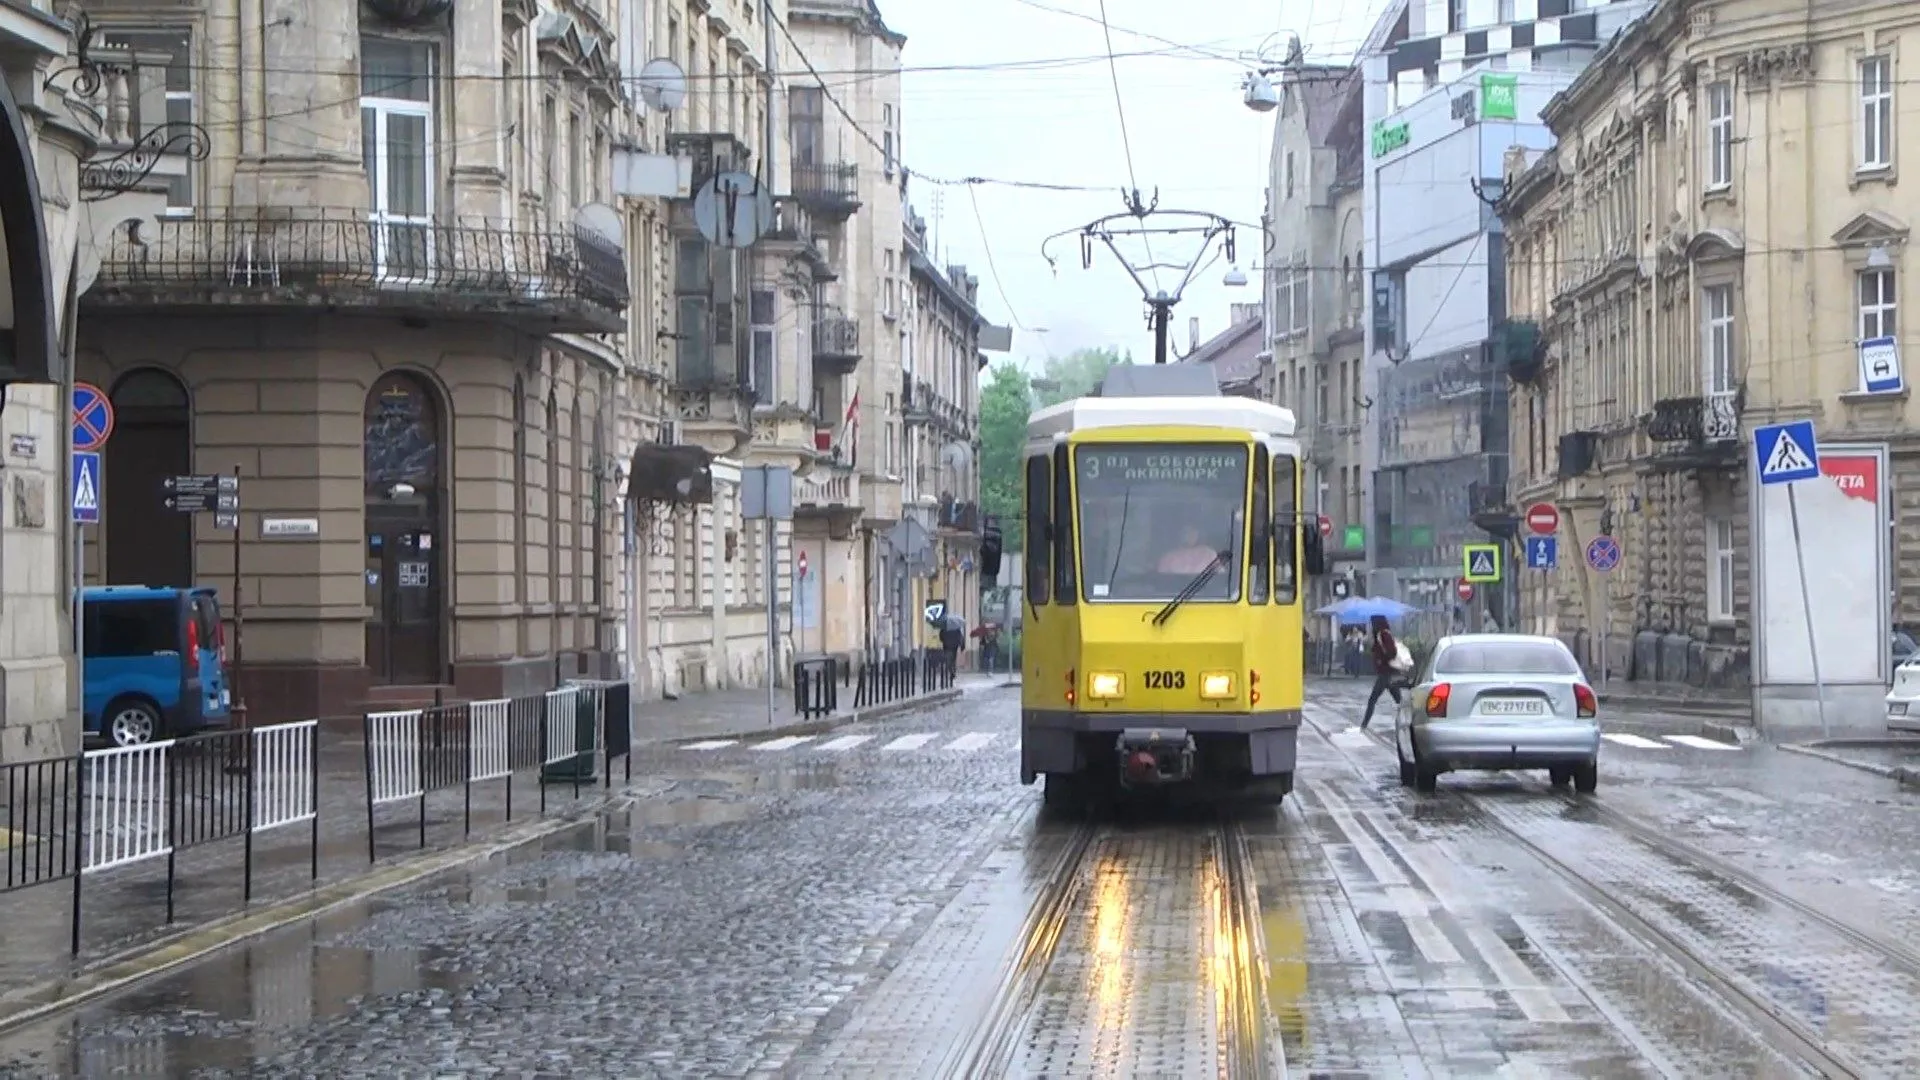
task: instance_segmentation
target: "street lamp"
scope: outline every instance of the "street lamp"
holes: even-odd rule
[[[1276,64],[1267,61],[1263,51],[1252,58],[1262,62],[1243,79],[1243,105],[1258,113],[1267,113],[1278,107],[1280,99],[1278,92],[1269,79],[1271,75],[1297,70],[1304,62],[1301,40],[1297,33],[1288,32],[1286,36],[1288,44],[1284,57]]]
[[[1223,279],[1223,285],[1234,288],[1243,287],[1248,284],[1248,279],[1246,274],[1236,266],[1231,266]]]

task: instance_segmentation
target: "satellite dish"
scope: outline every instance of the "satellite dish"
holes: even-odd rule
[[[658,111],[669,112],[679,109],[686,101],[688,90],[687,76],[677,63],[667,58],[656,58],[643,66],[638,76],[642,98],[648,106]]]
[[[617,211],[607,204],[595,202],[584,205],[575,211],[573,221],[577,228],[596,234],[624,253],[625,243],[623,224]]]
[[[701,186],[694,196],[693,212],[696,228],[709,243],[726,248],[746,248],[753,244],[774,225],[776,210],[775,201],[770,190],[751,174],[725,171]]]

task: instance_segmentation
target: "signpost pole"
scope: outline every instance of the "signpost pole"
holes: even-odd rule
[[[763,520],[767,632],[766,695],[768,727],[774,726],[778,656],[777,611],[777,584],[776,565],[777,555],[776,520],[771,512]]]
[[[1817,642],[1807,580],[1804,545],[1803,547],[1794,484],[1786,484],[1792,537],[1796,554],[1797,569],[1816,697],[1816,704],[1824,738],[1831,738],[1831,732],[1824,701],[1824,687],[1819,663]]]
[[[242,730],[251,727],[243,692],[243,658],[244,622],[242,613],[241,534],[236,507],[233,523],[232,557],[233,561],[234,639],[233,666],[228,675],[233,701],[231,709],[238,716]],[[235,490],[237,495],[240,467],[237,463],[233,467]]]

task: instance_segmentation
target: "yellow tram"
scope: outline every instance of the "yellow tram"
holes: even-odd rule
[[[1188,785],[1204,792],[1278,800],[1291,791],[1303,697],[1303,576],[1324,573],[1324,556],[1315,516],[1301,512],[1301,452],[1292,411],[1256,400],[1220,395],[1209,370],[1184,366],[1116,369],[1098,395],[1060,403],[1031,416],[1025,451],[1025,604],[1023,637],[1022,780],[1029,785],[1044,774],[1049,804],[1075,804],[1111,789]]]

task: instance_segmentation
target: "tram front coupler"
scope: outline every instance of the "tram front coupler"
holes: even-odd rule
[[[1194,775],[1196,746],[1192,737],[1183,729],[1149,729],[1125,729],[1116,740],[1116,747],[1121,783],[1128,787],[1154,787],[1190,780]]]

